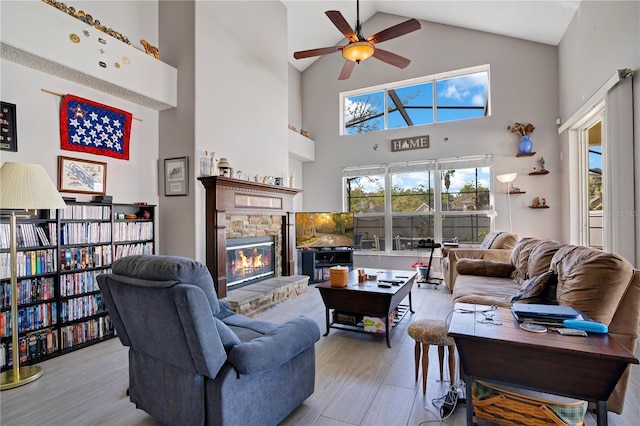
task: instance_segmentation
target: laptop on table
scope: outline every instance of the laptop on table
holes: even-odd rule
[[[540,324],[562,325],[562,321],[569,319],[584,319],[578,311],[570,306],[537,304],[513,303],[511,310],[513,315],[518,322],[534,322]]]

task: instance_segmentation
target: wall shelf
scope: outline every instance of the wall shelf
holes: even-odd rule
[[[537,170],[539,171],[534,171],[529,173],[529,175],[544,175],[549,174],[549,171],[547,170]]]
[[[514,195],[520,194],[524,194],[527,192],[525,191],[510,191],[509,194]]]
[[[536,152],[524,153],[520,152],[515,156],[518,157],[526,157],[533,156],[537,153]]]
[[[550,207],[548,206],[529,206],[529,208],[536,209],[546,209]]]
[[[3,16],[0,53],[3,60],[8,60],[121,98],[159,111],[177,107],[177,69],[51,6],[43,2],[3,2],[2,9]],[[33,26],[33,16],[38,16],[39,22],[47,22],[47,26]]]

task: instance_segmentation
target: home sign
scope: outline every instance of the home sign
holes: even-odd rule
[[[399,139],[395,139],[391,140],[391,152],[405,151],[419,149],[424,149],[429,148],[429,135],[424,135],[422,136],[418,136],[407,138]]]

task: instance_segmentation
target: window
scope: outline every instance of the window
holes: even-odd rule
[[[490,180],[492,156],[423,161],[367,167],[344,168],[343,175],[345,184],[347,209],[355,214],[355,233],[361,235],[360,248],[364,250],[389,251],[413,250],[420,239],[433,238],[437,241],[447,241],[457,237],[460,242],[479,243],[490,230],[490,220],[487,216],[492,196]]]
[[[439,80],[436,83],[437,87],[436,108],[438,122],[452,121],[485,116],[488,110],[488,71],[475,73],[461,76]]]
[[[400,128],[433,123],[433,82],[429,82],[397,88],[387,90],[388,100],[388,129]]]
[[[391,84],[380,87],[368,88],[341,94],[342,116],[342,134],[351,134],[400,128],[487,116],[489,115],[489,66],[480,66]]]

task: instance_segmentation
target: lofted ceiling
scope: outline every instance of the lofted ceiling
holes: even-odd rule
[[[363,33],[369,34],[379,30],[367,31],[366,21],[378,12],[399,16],[398,23],[410,18],[415,18],[422,21],[438,23],[508,36],[551,45],[558,45],[582,0],[488,0],[408,0],[361,0],[360,5],[360,19],[363,24]],[[344,38],[324,13],[328,10],[339,10],[348,22],[354,27],[356,19],[356,0],[281,0],[287,9],[289,62],[302,72],[318,58],[295,60],[292,55],[296,51],[343,44]]]

